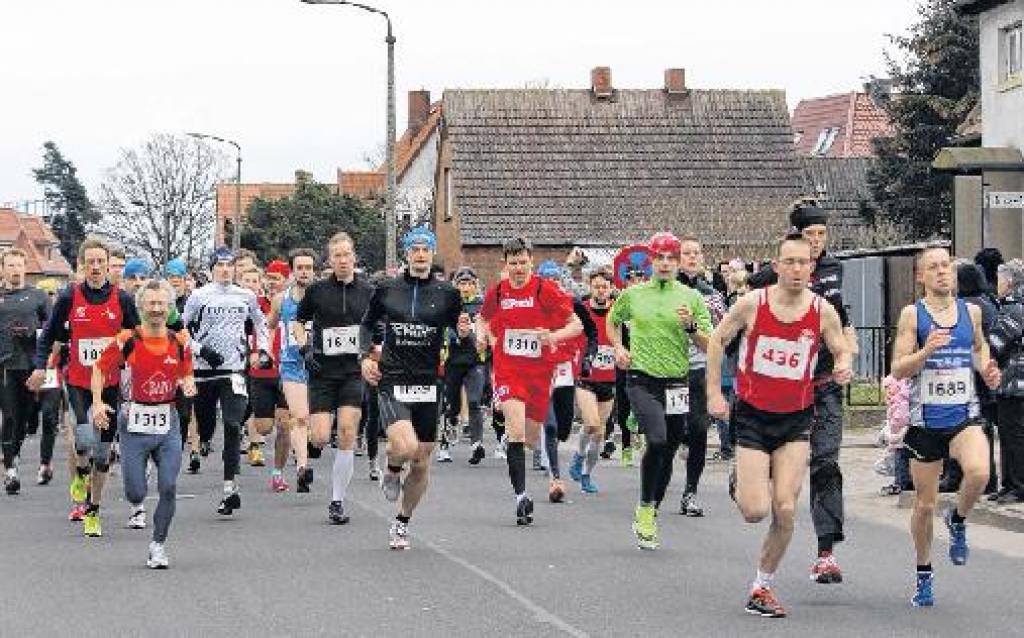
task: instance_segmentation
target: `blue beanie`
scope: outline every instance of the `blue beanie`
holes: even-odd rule
[[[175,258],[169,261],[165,264],[164,271],[165,276],[185,276],[187,272],[187,265],[180,259]]]
[[[559,278],[562,274],[562,270],[558,263],[549,259],[541,263],[537,268],[536,273],[539,277],[548,279]]]
[[[403,251],[408,251],[413,246],[417,244],[426,244],[431,251],[436,251],[436,238],[433,232],[428,228],[424,226],[420,226],[409,230],[404,236],[402,240],[402,245]]]
[[[209,261],[209,266],[211,269],[219,262],[225,261],[233,263],[236,259],[235,253],[227,246],[222,246],[215,249],[211,255]]]
[[[140,275],[144,277],[152,276],[153,268],[149,262],[140,258],[131,258],[126,263],[123,272],[123,277],[128,278]]]

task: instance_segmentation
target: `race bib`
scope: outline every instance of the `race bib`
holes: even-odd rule
[[[613,346],[599,346],[598,352],[594,356],[592,364],[593,369],[598,370],[610,370],[615,368],[615,350]]]
[[[156,435],[162,435],[168,433],[171,426],[171,411],[173,406],[169,404],[148,405],[131,402],[129,406],[127,430],[132,433]]]
[[[554,375],[554,387],[568,387],[574,385],[574,380],[572,362],[562,362],[556,367]]]
[[[232,391],[234,394],[247,397],[248,395],[246,378],[240,374],[231,374],[230,376]]]
[[[771,337],[762,336],[758,338],[754,356],[753,371],[764,376],[781,379],[800,380],[804,378],[808,369],[811,345],[810,341],[792,341]]]
[[[532,332],[517,330],[506,330],[504,335],[503,346],[503,350],[506,355],[519,357],[532,358],[538,358],[541,356],[542,348],[541,340],[539,335]]]
[[[394,386],[393,394],[396,400],[403,403],[431,403],[436,402],[436,385],[404,385],[404,386]]]
[[[950,369],[925,369],[921,371],[920,381],[921,403],[929,405],[963,405],[971,402],[972,378],[972,372],[970,368],[961,367]]]
[[[55,389],[59,388],[59,382],[57,372],[57,370],[53,368],[49,368],[45,370],[45,374],[41,389]]]
[[[680,415],[689,413],[689,388],[685,386],[666,388],[665,401],[665,415]]]
[[[104,338],[82,339],[78,341],[78,359],[80,364],[84,367],[91,367],[96,364],[103,352],[112,341],[111,337]]]
[[[323,351],[324,355],[331,356],[351,354],[358,354],[358,340],[359,326],[341,326],[340,327],[324,328],[322,332],[323,346]]]

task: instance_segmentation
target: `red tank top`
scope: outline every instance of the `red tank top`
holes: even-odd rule
[[[69,366],[67,372],[69,385],[88,389],[91,384],[92,368],[98,360],[103,351],[120,331],[122,324],[122,311],[119,301],[119,288],[113,285],[108,299],[102,304],[89,304],[81,290],[81,285],[74,286],[72,304],[68,321],[70,336]],[[119,372],[115,370],[105,378],[105,387],[118,385]]]
[[[588,380],[601,383],[610,383],[615,381],[615,373],[614,350],[607,333],[607,316],[615,301],[610,299],[604,313],[600,315],[595,312],[589,299],[584,303],[597,327],[598,335],[598,351],[595,356]]]
[[[179,379],[183,378],[183,357],[187,354],[184,346],[173,333],[169,333],[166,342],[166,347],[163,352],[152,352],[136,334],[130,338],[131,349],[125,358],[125,366],[129,375],[129,395],[126,399],[131,401],[148,404],[161,404],[174,402]]]
[[[787,323],[779,321],[771,311],[768,301],[768,290],[760,290],[754,326],[744,337],[741,343],[737,379],[737,392],[740,399],[757,409],[773,413],[789,413],[801,411],[811,406],[814,400],[813,375],[820,343],[820,311],[821,297],[815,294],[808,310],[798,321]]]
[[[278,326],[271,332],[271,355],[273,360],[272,367],[265,369],[249,366],[249,375],[255,378],[274,379],[279,377],[279,366],[281,339],[281,329],[288,329],[283,324],[283,322],[279,322]],[[258,302],[265,316],[269,317],[271,310],[271,304],[270,300],[263,296],[258,296]],[[257,352],[257,347],[255,334],[248,337],[250,352]]]

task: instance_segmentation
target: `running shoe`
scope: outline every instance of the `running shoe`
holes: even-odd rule
[[[546,470],[544,463],[543,465],[542,453],[540,449],[538,449],[533,451],[532,458],[532,464],[533,470],[540,471]]]
[[[637,506],[634,520],[632,528],[639,548],[649,550],[657,549],[659,546],[657,522],[657,513],[653,505],[641,505]]]
[[[165,551],[163,543],[151,541],[149,545],[149,556],[147,562],[147,567],[151,569],[167,569],[169,566],[169,560]]]
[[[469,464],[474,465],[478,465],[486,456],[486,452],[481,442],[475,442],[473,446],[472,454],[469,460]]]
[[[534,508],[532,500],[526,494],[522,494],[517,499],[516,513],[517,525],[522,526],[529,525],[533,522],[532,513]]]
[[[622,450],[621,459],[621,463],[622,467],[634,467],[633,448],[631,447],[624,447]]]
[[[75,504],[69,513],[68,520],[74,522],[81,522],[88,510],[88,506],[83,503]]]
[[[771,590],[766,588],[758,588],[752,592],[746,606],[746,612],[768,618],[782,618],[786,617],[786,611],[777,600]]]
[[[297,469],[297,476],[296,480],[297,488],[297,493],[309,493],[314,479],[313,469],[310,467],[305,467]]]
[[[589,494],[597,494],[599,490],[597,486],[593,482],[589,474],[583,474],[581,477],[581,489],[582,493]]]
[[[563,481],[558,478],[552,478],[549,483],[549,501],[553,503],[560,503],[564,501],[565,490]]]
[[[360,457],[364,455],[365,450],[366,446],[365,435],[363,434],[358,434],[356,444],[354,450],[354,456]]]
[[[711,459],[716,462],[726,462],[730,461],[734,458],[734,454],[730,453],[725,453],[721,451],[717,451],[712,455]]]
[[[94,509],[90,509],[85,514],[83,518],[83,531],[85,536],[97,538],[102,536],[101,522],[100,518],[99,511]]]
[[[195,451],[190,453],[190,460],[188,468],[188,472],[191,474],[198,474],[200,469],[201,462],[199,453]]]
[[[8,495],[17,495],[20,491],[21,483],[16,473],[10,473],[5,476],[4,482],[5,490]]]
[[[934,606],[933,584],[934,576],[933,572],[917,572],[916,577],[916,590],[911,602],[914,607],[930,607]]]
[[[574,455],[569,467],[569,474],[571,479],[576,482],[580,482],[582,478],[583,462],[584,460],[582,455],[577,451]]]
[[[349,522],[350,518],[345,509],[342,501],[331,501],[328,510],[328,518],[331,524],[338,525],[342,525]]]
[[[494,453],[494,458],[498,460],[505,460],[507,457],[507,436],[502,436],[495,448]]]
[[[370,481],[379,481],[381,476],[381,471],[376,460],[377,459],[368,459],[369,475]]]
[[[263,467],[265,464],[264,454],[261,447],[257,444],[253,444],[249,446],[248,455],[248,461],[251,467]]]
[[[143,506],[138,506],[140,507],[134,508],[127,521],[127,528],[139,530],[146,528],[146,512]]]
[[[437,450],[436,459],[438,463],[451,463],[452,460],[447,443],[441,443]]]
[[[837,584],[842,582],[842,572],[834,556],[831,552],[822,552],[812,566],[810,574],[810,581],[822,584]]]
[[[71,481],[69,489],[71,500],[77,503],[81,503],[87,500],[88,496],[89,478],[88,474],[84,475],[80,474],[76,471]]]
[[[680,514],[690,517],[704,517],[704,511],[698,500],[695,492],[684,492],[681,499],[680,510]]]
[[[271,477],[270,487],[273,492],[281,493],[287,491],[291,488],[282,475],[275,475]]]
[[[966,523],[953,523],[952,518],[955,511],[955,507],[951,507],[946,510],[943,518],[950,535],[949,555],[951,562],[955,565],[961,566],[966,564],[969,556],[969,549],[966,537]]]
[[[52,469],[48,466],[40,466],[37,476],[37,485],[46,485],[50,483],[53,477],[53,473]]]
[[[389,547],[394,550],[404,550],[410,547],[408,535],[408,524],[397,520],[392,522],[390,529],[390,540]]]
[[[229,516],[233,514],[235,509],[241,509],[241,498],[237,487],[229,494],[225,495],[220,502],[217,510],[218,514],[225,516]]]
[[[397,501],[401,491],[401,473],[388,470],[383,473],[383,479],[381,482],[381,488],[387,501],[393,502]]]
[[[603,459],[610,459],[616,450],[616,446],[615,441],[609,438],[604,441],[603,449],[600,453],[600,457]]]

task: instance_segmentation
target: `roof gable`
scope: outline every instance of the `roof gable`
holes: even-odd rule
[[[868,93],[851,92],[842,94],[801,101],[793,112],[793,129],[796,135],[794,142],[797,154],[803,156],[842,157],[874,157],[873,138],[893,136],[894,130],[888,117],[876,104]]]

